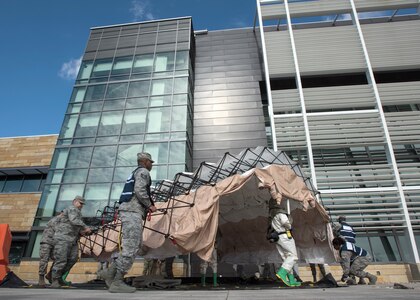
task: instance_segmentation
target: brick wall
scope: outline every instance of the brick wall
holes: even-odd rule
[[[13,138],[0,138],[0,168],[30,167],[39,166],[49,166],[57,139],[57,135],[50,135],[46,136],[19,137]]]

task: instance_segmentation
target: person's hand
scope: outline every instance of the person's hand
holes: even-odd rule
[[[92,233],[92,229],[88,227],[86,228],[82,231],[82,234],[87,235],[91,233]]]
[[[349,278],[349,277],[350,276],[346,275],[343,274],[341,278],[341,279],[342,282],[346,282]]]
[[[153,205],[149,207],[149,211],[154,212],[158,211],[157,210],[157,208]]]

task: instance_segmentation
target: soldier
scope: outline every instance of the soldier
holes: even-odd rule
[[[58,223],[59,223],[63,212],[60,212],[60,214],[54,217],[47,223],[46,227],[43,232],[40,244],[40,249],[39,256],[40,254],[39,271],[39,287],[45,287],[45,282],[44,277],[45,277],[49,259],[53,257],[54,243],[53,237]]]
[[[73,201],[71,206],[63,210],[63,214],[60,221],[57,226],[54,236],[54,254],[55,262],[52,269],[52,283],[51,287],[56,288],[66,285],[62,279],[62,275],[70,271],[70,270],[77,261],[78,257],[78,245],[77,245],[79,234],[87,234],[91,233],[91,229],[82,221],[81,209],[85,203],[85,199],[80,196],[76,196]]]
[[[145,219],[148,211],[155,212],[156,208],[151,198],[150,190],[151,180],[149,171],[151,170],[154,162],[150,154],[145,152],[137,153],[137,159],[138,167],[132,173],[127,180],[120,198],[119,214],[122,224],[122,250],[113,264],[102,275],[111,293],[131,293],[137,290],[133,287],[126,285],[123,280],[125,274],[129,271],[132,266],[138,250],[141,249],[143,229],[143,219]]]
[[[347,241],[354,244],[356,243],[355,237],[356,239],[356,234],[352,226],[347,223],[346,221],[346,217],[344,216],[339,216],[337,220],[339,224],[333,224],[334,236],[337,237],[341,237]]]
[[[286,285],[296,287],[302,285],[299,281],[298,282],[293,274],[293,268],[298,260],[297,252],[294,239],[291,234],[291,224],[292,222],[291,217],[287,213],[275,199],[271,198],[269,202],[269,218],[271,226],[273,230],[272,234],[273,236],[272,242],[276,242],[276,247],[283,260],[283,264],[276,274],[277,278],[283,281]]]
[[[341,259],[340,263],[343,269],[343,273],[341,281],[345,282],[350,285],[356,284],[356,281],[349,276],[353,275],[362,278],[369,278],[369,285],[375,285],[378,278],[374,275],[364,271],[364,270],[369,264],[372,260],[368,252],[362,248],[357,246],[352,243],[346,241],[338,236],[338,238],[334,238],[332,242],[334,249],[339,250],[339,252]]]

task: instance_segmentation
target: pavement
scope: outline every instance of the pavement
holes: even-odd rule
[[[39,288],[34,285],[23,288],[0,288],[0,300],[31,299],[76,299],[80,300],[87,299],[91,300],[96,299],[137,299],[142,298],[156,300],[181,299],[217,300],[220,299],[226,300],[261,299],[267,300],[271,299],[276,300],[289,298],[294,300],[299,299],[333,299],[337,300],[348,299],[420,299],[420,283],[405,283],[400,286],[392,284],[380,284],[373,286],[369,285],[341,286],[333,288],[302,287],[300,288],[289,288],[273,286],[248,286],[222,285],[216,288],[211,287],[207,288],[202,288],[194,285],[189,288],[185,286],[162,290],[148,288],[146,289],[138,289],[135,293],[129,294],[113,294],[108,292],[104,284],[95,286],[78,285],[68,288],[57,289],[45,288]]]

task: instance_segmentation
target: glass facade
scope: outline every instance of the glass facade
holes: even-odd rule
[[[70,205],[73,198],[77,195],[83,195],[87,200],[83,215],[87,217],[95,215],[97,211],[118,200],[125,180],[137,165],[136,154],[143,151],[150,152],[155,162],[151,175],[153,183],[172,177],[179,172],[192,170],[192,132],[194,43],[191,39],[192,35],[192,24],[190,18],[183,18],[92,29],[77,79],[68,106],[45,185],[34,226],[42,226],[55,213]],[[35,245],[32,256],[37,256]]]

